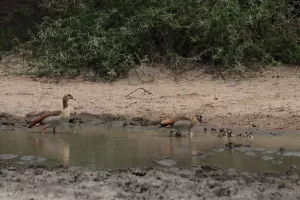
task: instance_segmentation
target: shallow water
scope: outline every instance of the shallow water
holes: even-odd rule
[[[195,128],[193,137],[169,137],[169,130],[146,127],[126,128],[118,127],[108,128],[104,127],[92,128],[87,128],[63,130],[59,130],[59,134],[53,136],[51,132],[47,132],[44,140],[39,128],[29,129],[28,132],[0,132],[0,159],[3,159],[23,163],[65,164],[73,166],[96,168],[118,168],[128,166],[189,166],[201,164],[215,164],[227,169],[234,168],[239,171],[260,172],[272,170],[273,171],[285,171],[293,165],[300,167],[300,132],[292,131],[287,131],[281,134],[270,135],[268,131],[254,131],[254,137],[253,141],[246,140],[237,142],[250,145],[250,147],[240,147],[235,149],[228,149],[225,145],[224,140],[217,138],[218,132],[203,132],[201,127]],[[282,154],[278,154],[279,147],[284,147],[286,151]],[[237,128],[234,132],[239,131]]]

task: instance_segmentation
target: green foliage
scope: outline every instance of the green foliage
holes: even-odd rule
[[[221,66],[226,69],[236,66],[245,66],[250,69],[255,63],[272,63],[276,62],[299,63],[300,55],[299,5],[291,4],[298,1],[250,0],[189,0],[185,1],[163,0],[104,0],[100,1],[91,0],[86,3],[81,3],[66,15],[54,19],[46,18],[39,27],[39,31],[35,36],[34,41],[36,54],[40,57],[43,64],[40,69],[44,74],[77,74],[82,73],[109,78],[115,78],[125,73],[142,59],[146,57],[151,60],[163,60],[174,67],[173,62],[174,58],[180,58],[179,62],[193,61],[195,63],[209,63],[213,66]]]
[[[34,11],[26,8],[17,8],[13,10],[12,10],[9,16],[6,20],[4,16],[0,22],[0,53],[3,52],[8,51],[12,49],[16,46],[31,39],[31,37],[29,33],[30,31],[34,31],[36,29],[35,24],[38,20],[37,19],[41,19],[39,13],[34,13]]]

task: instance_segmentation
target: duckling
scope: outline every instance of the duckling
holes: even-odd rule
[[[254,136],[253,136],[252,132],[249,132],[246,137],[249,138],[251,139],[249,140],[253,140]]]
[[[237,137],[241,137],[246,138],[248,134],[247,132],[243,132],[245,133],[241,133],[237,134]]]
[[[236,142],[235,147],[241,147],[243,145],[239,143],[237,143]]]
[[[235,148],[235,144],[233,142],[229,142],[224,145],[229,148],[230,149],[231,149]]]
[[[234,135],[231,129],[227,129],[227,139],[229,139],[229,141],[233,141],[234,139],[233,140],[234,136]]]
[[[227,133],[225,132],[221,132],[217,137],[218,139],[218,137],[222,138],[227,137]]]
[[[232,132],[233,131],[229,131],[228,133],[227,131],[227,137],[229,138],[233,138],[234,136]]]
[[[278,151],[281,155],[282,154],[285,152],[285,148],[284,147],[280,147]]]
[[[228,137],[230,139],[234,137],[233,133],[231,129],[227,129],[226,131],[220,133],[217,137],[223,138],[227,139]]]
[[[228,134],[232,135],[233,133],[231,129],[227,128],[227,130],[226,130]]]

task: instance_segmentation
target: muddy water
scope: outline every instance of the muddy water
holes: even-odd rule
[[[193,137],[169,137],[168,130],[153,128],[126,128],[116,127],[110,128],[100,127],[98,128],[89,128],[66,130],[60,130],[56,136],[52,136],[52,133],[47,133],[44,140],[39,129],[32,129],[27,132],[0,132],[0,159],[9,160],[16,162],[27,163],[64,164],[73,166],[77,166],[93,168],[116,168],[128,166],[188,166],[202,164],[215,164],[225,168],[234,168],[240,171],[259,172],[272,170],[275,171],[285,171],[292,165],[300,166],[300,133],[294,132],[275,132],[277,135],[269,134],[270,131],[254,131],[254,141],[237,139],[234,141],[251,147],[240,147],[236,149],[229,149],[225,147],[225,141],[217,138],[218,132],[203,132],[201,128],[196,129]],[[284,146],[285,152],[279,153],[278,149]]]

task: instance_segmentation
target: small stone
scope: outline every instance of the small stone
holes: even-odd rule
[[[98,182],[101,180],[97,177],[93,179],[93,181]]]
[[[138,176],[142,177],[146,175],[146,171],[141,171],[137,170],[137,171],[132,172],[132,174]]]
[[[9,167],[8,170],[11,171],[17,171],[17,169],[13,167]]]
[[[254,127],[258,127],[252,122],[250,122],[251,126]]]

